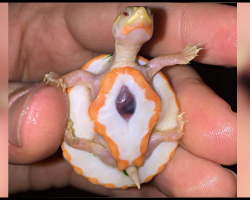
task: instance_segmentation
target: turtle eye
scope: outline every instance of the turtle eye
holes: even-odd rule
[[[122,13],[124,17],[125,16],[126,17],[131,15],[132,11],[131,7],[126,7]]]
[[[129,16],[129,12],[127,11],[123,11],[123,16]]]

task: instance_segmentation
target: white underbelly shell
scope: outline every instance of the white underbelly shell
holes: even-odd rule
[[[106,98],[105,105],[99,110],[98,117],[98,122],[105,125],[107,134],[112,140],[116,142],[120,155],[119,160],[128,160],[131,165],[132,161],[141,155],[140,148],[140,144],[143,137],[149,131],[148,124],[151,117],[155,112],[154,110],[155,106],[155,102],[151,100],[145,99],[145,89],[140,88],[134,81],[133,77],[127,74],[119,75],[116,79],[113,88],[109,92],[109,94],[105,94]],[[118,112],[116,108],[116,99],[123,85],[127,86],[130,91],[134,97],[136,102],[141,102],[136,104],[136,109],[132,116],[128,122],[124,120]]]
[[[78,173],[84,176],[94,183],[106,186],[111,188],[115,187],[124,189],[131,186],[135,186],[132,180],[121,171],[116,168],[106,165],[97,157],[91,153],[70,147],[64,141],[62,144],[63,153],[65,158],[75,169]],[[91,103],[90,94],[86,87],[79,85],[72,88],[69,93],[69,117],[74,123],[73,128],[75,136],[91,140],[97,135],[93,129],[94,125],[89,116],[88,109]],[[153,87],[160,97],[162,104],[162,109],[159,116],[159,119],[155,126],[155,130],[166,130],[175,128],[177,124],[176,117],[179,111],[175,95],[166,79],[164,79],[158,72],[153,79]],[[162,170],[173,154],[179,142],[175,141],[176,142],[164,142],[157,146],[151,155],[146,161],[142,167],[138,167],[139,174],[141,183],[147,182]],[[147,115],[143,116],[138,112],[146,105],[150,107],[150,102],[144,102],[147,104],[137,104],[137,114],[136,111],[129,121],[134,130],[143,131],[144,127],[143,125],[139,128],[138,124],[140,120],[143,122],[148,122]],[[110,116],[99,118],[107,123],[117,124],[117,126],[109,126],[113,128],[118,127],[128,133],[127,124],[113,113],[116,111],[108,111]],[[95,67],[94,62],[88,66],[87,71],[98,74],[102,73],[106,69],[99,66]],[[98,65],[102,64],[106,65],[110,58],[99,58],[103,60],[98,61]],[[126,143],[122,143],[117,146],[122,149],[127,148]],[[136,87],[132,84],[128,80],[127,85],[129,87]],[[146,63],[142,59],[137,62],[142,65]],[[114,86],[114,90],[119,90],[120,88]],[[129,91],[135,91],[135,88],[134,88]],[[109,101],[113,101],[111,97]],[[100,112],[105,111],[100,109]],[[143,92],[141,90],[138,94]],[[135,151],[134,154],[138,154]],[[108,102],[112,104],[113,102]],[[103,109],[108,109],[104,107]]]
[[[153,85],[154,89],[159,96],[160,96],[162,104],[158,122],[156,123],[155,128],[157,130],[163,130],[174,129],[177,125],[177,119],[176,117],[179,111],[179,109],[177,103],[175,94],[169,86],[169,84],[158,72],[154,77],[153,81]]]

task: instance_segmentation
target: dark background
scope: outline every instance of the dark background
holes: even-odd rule
[[[199,63],[194,62],[190,61],[191,65],[200,75],[206,84],[212,89],[223,99],[229,104],[234,112],[237,112],[237,68],[226,68],[219,66],[207,65]],[[22,192],[10,195],[9,197],[47,197],[103,197],[98,195],[90,193],[69,186],[62,188],[52,188],[47,190],[37,191],[32,191]],[[223,166],[237,173],[237,164],[230,166]],[[224,3],[232,6],[237,6],[237,3]]]

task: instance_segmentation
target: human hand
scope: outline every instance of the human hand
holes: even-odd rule
[[[55,154],[58,149],[63,138],[67,120],[67,98],[60,88],[48,86],[43,83],[36,84],[33,89],[24,90],[30,92],[15,101],[9,112],[10,131],[9,136],[9,160],[11,164],[9,168],[9,193],[32,189],[45,189],[53,186],[58,187],[69,185],[106,196],[211,196],[236,196],[236,180],[233,174],[220,165],[231,165],[236,163],[236,114],[232,112],[228,104],[203,83],[201,79],[194,70],[188,66],[175,66],[162,70],[168,77],[177,95],[181,108],[189,122],[185,126],[185,134],[173,158],[162,172],[158,175],[148,184],[143,184],[141,190],[131,188],[126,190],[110,189],[94,185],[74,172],[72,167],[59,155]],[[27,82],[41,81],[47,72],[53,71],[59,74],[64,74],[80,67],[94,56],[100,53],[111,53],[115,50],[111,31],[112,23],[123,8],[131,4],[105,3],[107,4],[11,4],[9,12],[9,74],[10,88],[20,92],[20,87],[30,87]],[[154,57],[164,54],[177,52],[185,47],[187,43],[195,44],[200,42],[200,46],[204,48],[195,60],[199,62],[230,67],[236,66],[236,8],[218,4],[138,4],[152,8],[154,15],[155,27],[152,39],[141,49],[140,56]],[[21,113],[25,110],[25,114],[20,120]],[[10,89],[10,94],[18,94]],[[14,135],[18,130],[21,135]],[[12,84],[13,80],[19,83]]]

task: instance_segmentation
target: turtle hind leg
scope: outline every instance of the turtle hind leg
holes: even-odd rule
[[[152,153],[155,148],[162,142],[167,142],[176,141],[182,138],[184,134],[183,131],[184,124],[187,122],[189,122],[184,119],[184,113],[179,113],[177,116],[177,126],[175,129],[163,131],[156,131],[152,133],[149,140],[148,149],[145,155],[145,159],[147,159]]]
[[[108,165],[113,167],[117,167],[116,161],[115,160],[108,149],[104,146],[101,144],[97,143],[93,141],[87,140],[83,138],[74,136],[73,133],[73,121],[69,119],[68,122],[68,124],[65,133],[64,140],[66,143],[68,145],[73,148],[81,150],[86,151],[93,154],[98,157],[101,161]]]

